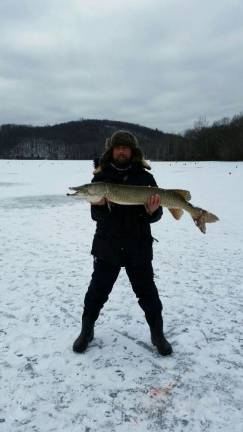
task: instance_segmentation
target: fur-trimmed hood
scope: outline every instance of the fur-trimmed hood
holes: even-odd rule
[[[150,170],[151,168],[144,158],[142,151],[139,147],[138,141],[134,134],[129,131],[123,130],[119,130],[114,133],[111,137],[106,139],[105,146],[105,150],[98,161],[95,163],[95,167],[94,174],[96,174],[106,168],[113,160],[112,156],[113,154],[113,148],[117,146],[122,145],[130,147],[132,151],[131,163],[142,167],[143,168]]]

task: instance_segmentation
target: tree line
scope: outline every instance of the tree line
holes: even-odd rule
[[[151,129],[140,125],[124,122],[105,120],[97,120],[85,119],[53,125],[39,126],[8,124],[0,126],[0,158],[15,159],[91,159],[99,157],[104,150],[105,139],[118,129],[128,129],[136,135],[146,158],[152,160],[169,160],[173,161],[180,160],[243,160],[243,115],[236,115],[231,120],[225,118],[214,123],[210,127],[204,119],[199,119],[194,126],[183,134],[173,134],[165,133],[157,129]]]
[[[222,119],[215,122],[210,126],[204,118],[201,118],[195,123],[194,128],[188,130],[184,133],[184,137],[189,146],[188,149],[193,159],[204,160],[227,160],[232,161],[236,160],[243,161],[243,114],[239,114],[230,119],[225,117]]]

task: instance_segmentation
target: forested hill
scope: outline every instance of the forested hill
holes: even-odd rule
[[[211,126],[196,124],[194,128],[187,131],[184,135],[171,134],[130,123],[106,120],[86,120],[75,121],[49,126],[35,126],[8,124],[0,126],[0,158],[17,159],[91,159],[99,157],[104,150],[105,139],[118,129],[126,129],[136,134],[146,158],[154,160],[243,160],[243,116],[236,116],[231,120],[223,120],[215,123]]]
[[[153,160],[167,159],[173,156],[176,145],[183,144],[184,140],[181,136],[164,133],[158,130],[154,130],[134,124],[116,121],[102,120],[80,120],[49,126],[38,127],[22,125],[2,125],[0,131],[0,157],[9,158],[34,159],[91,159],[99,156],[104,150],[105,139],[118,129],[125,129],[135,133],[146,156]]]

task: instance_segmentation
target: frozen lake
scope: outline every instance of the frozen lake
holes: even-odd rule
[[[53,431],[88,432],[178,431],[241,432],[243,421],[242,311],[243,307],[243,231],[242,227],[243,195],[241,190],[243,179],[243,163],[234,162],[228,163],[184,163],[152,162],[152,172],[159,186],[166,188],[181,188],[190,190],[193,203],[218,215],[220,222],[207,225],[207,234],[203,235],[197,228],[188,214],[176,222],[165,208],[162,220],[152,225],[153,236],[160,241],[154,243],[154,262],[155,279],[164,307],[165,332],[175,351],[170,358],[162,358],[151,344],[147,325],[123,269],[96,325],[95,338],[84,355],[72,353],[72,344],[79,332],[83,300],[92,270],[91,244],[95,226],[90,217],[89,204],[65,196],[69,187],[89,182],[92,175],[92,161],[16,161],[0,160],[0,299],[1,317],[0,326],[1,348],[0,369],[1,373],[0,428],[2,432],[49,432]]]

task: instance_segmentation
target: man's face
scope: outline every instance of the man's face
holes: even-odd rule
[[[121,145],[113,148],[113,152],[112,154],[114,162],[115,162],[120,165],[122,165],[127,164],[130,160],[132,155],[132,151],[130,147],[122,145]]]

